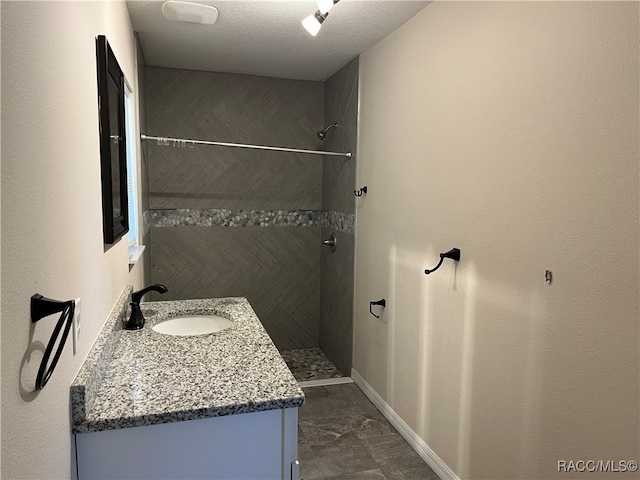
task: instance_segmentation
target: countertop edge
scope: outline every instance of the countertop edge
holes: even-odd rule
[[[89,420],[75,426],[72,433],[77,434],[88,433],[156,425],[220,417],[241,414],[262,412],[272,410],[290,408],[296,408],[304,405],[306,397],[302,396],[279,401],[261,402],[241,405],[181,411],[148,415],[93,421]]]

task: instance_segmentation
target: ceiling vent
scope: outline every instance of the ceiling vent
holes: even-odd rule
[[[214,7],[195,3],[178,1],[166,1],[162,6],[162,12],[164,17],[169,20],[175,21],[208,25],[212,25],[218,20],[218,10]]]

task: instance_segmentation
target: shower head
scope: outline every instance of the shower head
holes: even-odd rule
[[[328,131],[332,128],[337,128],[338,125],[337,122],[334,122],[334,123],[328,126],[323,130],[317,132],[317,136],[320,140],[324,141],[326,139],[326,135]]]

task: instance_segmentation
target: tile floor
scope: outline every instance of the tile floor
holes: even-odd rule
[[[299,409],[299,453],[301,480],[326,479],[324,480],[362,480],[366,479],[389,480],[417,479],[424,480],[439,480],[439,478],[366,397],[354,383],[328,386],[305,388],[306,404]]]
[[[317,347],[300,349],[286,350],[280,352],[282,357],[298,382],[304,381],[339,378],[344,376],[325,354]]]

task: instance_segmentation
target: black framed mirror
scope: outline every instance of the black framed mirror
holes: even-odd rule
[[[114,243],[128,231],[128,209],[126,159],[125,107],[125,82],[123,73],[111,49],[105,36],[101,35],[96,38],[100,144],[104,243],[109,245]]]

